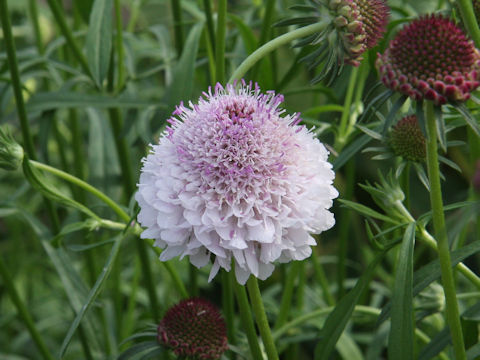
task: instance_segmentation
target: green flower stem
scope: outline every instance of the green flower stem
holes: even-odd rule
[[[442,281],[445,294],[446,304],[447,321],[449,326],[456,359],[461,360],[466,359],[462,329],[459,314],[451,262],[450,253],[443,209],[438,157],[437,132],[436,122],[433,103],[428,101],[426,105],[427,145],[427,162],[430,190],[430,200],[432,209],[433,221],[438,247]]]
[[[345,294],[345,288],[344,284],[346,276],[346,263],[348,243],[350,239],[350,226],[341,226],[339,232],[338,252],[337,275],[337,284],[338,288],[337,295],[337,299],[341,299]],[[342,197],[350,201],[353,197],[353,192],[355,184],[355,163],[352,158],[345,166],[346,174],[346,181],[345,179],[346,188]],[[347,224],[351,223],[351,212],[346,208],[342,208],[340,211],[340,219],[339,223]],[[346,135],[346,139],[349,135]]]
[[[120,338],[125,339],[130,336],[133,332],[135,327],[135,307],[137,299],[138,294],[139,284],[141,269],[139,258],[135,257],[134,264],[133,277],[131,281],[131,287],[129,293],[127,305],[123,317],[122,326],[120,330]],[[123,351],[129,347],[130,341],[120,346],[120,351]]]
[[[41,30],[39,22],[38,9],[37,4],[37,0],[29,0],[29,10],[33,27],[34,31],[35,39],[35,43],[38,51],[40,55],[44,55],[44,47],[43,43]]]
[[[11,29],[10,19],[7,4],[7,0],[0,0],[0,18],[2,25],[4,42],[7,55],[8,65],[10,72],[16,104],[23,140],[27,155],[32,159],[36,160],[36,152],[31,134],[22,92],[22,84],[21,84],[17,62],[15,46]],[[45,199],[45,205],[51,221],[54,232],[57,233],[60,229],[58,217],[55,209],[52,203],[47,199]]]
[[[0,276],[3,280],[4,285],[11,298],[12,302],[16,308],[20,317],[21,317],[27,328],[42,357],[47,360],[54,360],[44,341],[36,327],[31,315],[23,302],[15,288],[13,281],[4,262],[2,257],[0,257]]]
[[[218,8],[217,25],[215,46],[216,62],[215,60],[216,68],[216,81],[223,84],[225,80],[225,50],[226,28],[227,1],[228,0],[218,0]]]
[[[287,269],[287,275],[282,291],[282,296],[280,308],[274,327],[274,329],[277,329],[284,325],[287,321],[292,301],[295,282],[298,276],[300,263],[301,262],[295,261],[289,265],[291,266]]]
[[[132,33],[136,30],[135,29],[140,12],[140,9],[144,1],[142,0],[134,0],[130,8],[130,17],[126,30],[128,33]]]
[[[272,24],[274,16],[275,6],[276,0],[266,0],[265,9],[262,23],[262,27],[260,37],[257,46],[260,46],[266,43],[269,39],[271,31]],[[260,62],[258,62],[252,70],[252,74],[251,78],[255,80],[257,79],[258,69],[259,71]]]
[[[336,303],[330,291],[329,286],[328,279],[327,279],[322,265],[318,259],[318,257],[314,249],[314,252],[311,257],[312,264],[313,264],[315,280],[321,286],[326,303],[330,306],[332,306]]]
[[[114,201],[106,195],[94,187],[82,180],[63,171],[48,165],[36,161],[30,160],[30,165],[40,170],[46,171],[67,181],[83,189],[99,199],[112,209],[128,226],[131,219],[129,215]],[[171,264],[167,262],[161,262],[165,267],[171,276],[180,293],[184,297],[188,297],[188,293],[185,288],[175,268],[173,268]],[[154,246],[154,240],[150,239],[145,239],[153,248],[156,253],[160,255],[161,250]],[[137,224],[134,230],[137,235],[141,233],[141,229]],[[111,226],[114,222],[107,223]],[[104,222],[100,223],[104,225]]]
[[[249,293],[251,304],[255,317],[264,345],[267,356],[269,360],[279,360],[278,354],[275,345],[265,311],[257,279],[255,276],[250,276],[247,282],[248,293]]]
[[[209,40],[209,42],[213,50],[214,53],[215,51],[215,34],[211,5],[211,0],[203,0],[203,8],[206,19],[207,27],[207,36]]]
[[[307,36],[317,32],[322,32],[328,24],[328,22],[319,22],[295,30],[282,35],[268,42],[256,50],[245,59],[237,68],[229,79],[229,83],[231,83],[235,80],[239,80],[245,76],[246,72],[250,69],[260,60],[271,52],[280,47],[293,41]]]
[[[18,114],[25,148],[28,155],[31,159],[36,159],[36,154],[33,139],[31,135],[22,92],[22,85],[20,79],[17,63],[16,52],[11,27],[9,12],[7,5],[7,0],[0,0],[0,14],[6,51],[7,53],[8,66],[10,70],[12,85],[16,102]]]
[[[480,278],[471,270],[466,265],[462,263],[458,263],[454,268],[458,271],[478,289],[480,289]],[[437,242],[432,236],[425,228],[421,228],[420,231],[421,238],[428,246],[437,251],[438,251]]]
[[[250,351],[254,360],[263,360],[263,356],[260,347],[253,322],[247,295],[246,291],[244,286],[240,285],[237,281],[234,281],[234,287],[238,305],[239,307],[241,321],[248,340],[249,346]],[[230,271],[233,272],[234,268]]]
[[[460,262],[454,267],[458,271],[477,288],[480,289],[480,278],[464,264]],[[419,231],[420,239],[428,246],[432,249],[438,252],[437,242],[433,236],[426,230],[424,226],[417,225],[417,230]],[[405,207],[402,202],[398,200],[395,204],[396,208],[403,214],[408,221],[415,221],[415,220]]]
[[[479,25],[477,22],[472,2],[472,0],[455,0],[460,10],[461,16],[468,32],[470,36],[473,40],[477,48],[480,48],[480,32]]]
[[[282,336],[290,330],[310,320],[318,318],[327,316],[334,310],[334,306],[329,306],[331,307],[319,309],[309,313],[300,316],[289,322],[277,330],[273,332],[273,338],[278,341]],[[381,313],[381,309],[376,308],[368,306],[360,305],[355,305],[353,312],[354,315],[364,315],[370,316],[374,318],[378,318]],[[418,339],[419,339],[425,344],[431,343],[429,337],[423,332],[420,329],[416,328],[415,333]],[[449,360],[448,356],[443,352],[438,355],[443,360]]]
[[[62,10],[58,1],[59,0],[46,0],[54,17],[59,27],[65,38],[67,43],[71,49],[75,57],[81,66],[84,72],[90,77],[92,77],[87,61],[85,56],[76,42],[71,31],[68,26]]]
[[[359,67],[352,67],[351,70],[349,83],[346,94],[341,118],[340,123],[338,129],[338,136],[336,136],[335,143],[334,147],[337,152],[340,152],[346,143],[349,135],[349,129],[348,125],[351,114],[352,116],[351,108],[353,97],[354,91],[356,86],[356,82],[359,72]]]
[[[97,189],[84,181],[70,174],[49,165],[32,160],[29,160],[30,165],[40,170],[46,171],[67,181],[83,189],[99,199],[112,209],[123,221],[128,223],[130,220],[130,216],[114,201],[102,192]]]
[[[236,337],[234,321],[235,317],[234,299],[234,295],[233,282],[236,281],[233,277],[234,276],[233,271],[228,272],[224,271],[222,274],[222,306],[225,316],[227,327],[227,331],[229,343],[236,344]]]
[[[174,25],[173,30],[174,28],[175,47],[177,52],[177,56],[180,57],[183,49],[183,42],[184,37],[183,32],[183,23],[182,19],[181,0],[170,0],[173,15]]]
[[[124,57],[123,36],[123,26],[120,0],[115,0],[114,4],[115,8],[116,29],[115,42],[117,57],[117,74],[116,89],[116,93],[118,93],[123,89],[125,82],[126,75],[125,77]]]

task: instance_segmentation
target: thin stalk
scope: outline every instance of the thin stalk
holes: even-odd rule
[[[244,330],[246,334],[249,345],[250,351],[254,360],[263,360],[263,358],[252,318],[252,316],[249,305],[248,300],[247,294],[244,286],[240,285],[238,282],[234,281],[234,287],[238,305],[239,305],[240,317]]]
[[[37,347],[40,353],[45,360],[54,360],[54,358],[51,354],[47,347],[36,326],[27,308],[21,299],[18,293],[15,288],[13,281],[9,272],[4,262],[2,257],[0,257],[0,275],[3,280],[4,285],[11,298],[12,302],[16,308],[19,315],[25,324],[31,336],[33,341]]]
[[[300,260],[299,265],[299,271],[297,288],[296,295],[296,306],[297,310],[301,313],[304,307],[305,295],[305,289],[307,280],[306,267],[305,268],[306,263]]]
[[[7,0],[0,0],[0,18],[2,25],[4,41],[11,78],[21,130],[26,152],[29,158],[35,160],[36,158],[36,152],[30,130],[29,124],[22,92],[22,84],[21,84],[17,62],[15,46],[11,29],[10,19],[7,4]],[[55,233],[59,233],[60,227],[58,217],[55,209],[52,203],[47,199],[45,199],[45,205],[50,218],[53,229]]]
[[[227,327],[227,332],[230,344],[236,344],[236,337],[234,319],[235,319],[234,296],[233,282],[235,281],[233,271],[228,272],[224,271],[222,274],[222,306],[225,316]]]
[[[326,277],[323,267],[319,261],[315,251],[314,252],[311,257],[311,259],[314,269],[314,273],[315,281],[320,284],[323,292],[325,302],[330,306],[332,306],[336,303],[330,291],[328,279]]]
[[[477,48],[480,48],[480,32],[479,25],[477,22],[475,14],[473,7],[472,0],[456,0],[457,5],[460,10],[460,13],[466,28],[470,36],[473,40]]]
[[[87,61],[85,56],[76,42],[74,37],[68,26],[62,10],[58,1],[56,0],[46,0],[58,25],[61,31],[65,38],[67,43],[71,49],[75,57],[81,66],[84,72],[90,77],[92,77]]]
[[[228,0],[218,0],[218,11],[217,20],[216,39],[215,46],[216,62],[215,60],[216,68],[216,81],[223,84],[225,80],[225,50],[226,28],[227,1]]]
[[[262,45],[266,43],[269,39],[271,32],[271,30],[274,14],[276,0],[266,0],[264,18],[263,16],[262,27],[260,37],[258,42],[257,47]],[[257,76],[259,68],[261,62],[258,62],[252,70],[252,76],[251,78],[255,80]]]
[[[260,60],[271,52],[282,46],[287,44],[297,39],[303,38],[316,32],[322,32],[328,24],[328,22],[319,22],[295,30],[282,35],[276,38],[271,40],[256,50],[251,54],[239,65],[230,78],[228,82],[231,83],[235,80],[240,80],[246,73],[249,70]]]
[[[464,264],[460,262],[455,267],[459,272],[477,288],[480,289],[480,278]],[[424,226],[419,225],[418,228],[421,240],[432,249],[438,252],[437,242],[433,236],[426,230]],[[396,201],[396,208],[410,221],[415,221],[415,220],[405,207],[401,201]]]
[[[265,311],[259,287],[257,279],[255,276],[250,276],[247,282],[248,293],[249,293],[251,304],[255,317],[264,345],[267,356],[269,360],[279,360],[278,354],[275,345]]]
[[[461,360],[466,359],[462,329],[460,320],[453,275],[448,240],[443,208],[438,157],[437,131],[434,107],[433,103],[428,101],[426,105],[427,145],[427,162],[430,190],[430,199],[436,240],[437,240],[442,282],[445,294],[447,322],[449,326],[456,359]]]
[[[116,83],[116,91],[117,93],[121,91],[124,85],[125,81],[124,53],[123,40],[123,27],[120,0],[115,0],[114,6],[115,6],[116,31],[115,42],[117,54],[117,75],[118,77]]]
[[[15,46],[12,33],[9,12],[7,5],[7,0],[0,0],[0,15],[2,24],[4,43],[5,41],[5,47],[7,54],[8,66],[10,70],[12,85],[16,102],[18,115],[20,123],[24,144],[28,156],[32,159],[36,159],[36,154],[32,136],[31,134],[22,93],[22,87],[17,62]]]
[[[294,261],[290,266],[288,270],[285,282],[282,288],[282,296],[280,308],[276,321],[274,325],[274,329],[277,329],[284,325],[287,321],[292,301],[295,282],[298,276],[299,270],[300,262]]]
[[[181,0],[170,0],[173,15],[174,23],[174,31],[175,45],[177,52],[177,56],[180,57],[183,49],[183,44],[184,40],[183,29],[182,13],[181,6]]]
[[[36,161],[30,160],[30,165],[40,170],[46,171],[78,186],[99,199],[112,209],[128,226],[131,219],[129,215],[113,200],[103,193],[89,184],[82,180],[63,171],[48,165]],[[180,293],[184,298],[188,297],[188,293],[185,288],[175,268],[173,268],[171,264],[167,262],[160,262],[166,268]],[[153,246],[154,241],[150,239],[145,239],[153,248],[156,253],[160,255],[161,251],[159,248]],[[102,225],[118,228],[113,222],[102,222]]]
[[[130,217],[115,201],[110,198],[105,194],[89,184],[82,180],[70,174],[49,165],[32,160],[28,160],[30,161],[30,165],[40,170],[46,171],[67,181],[79,187],[88,192],[99,199],[112,209],[123,221],[128,223],[130,221]]]
[[[213,19],[212,15],[211,0],[203,0],[203,8],[206,19],[207,27],[207,35],[211,46],[213,50],[214,53],[215,51],[215,33]]]
[[[126,30],[129,33],[133,33],[140,13],[140,9],[143,2],[142,0],[134,0],[133,3],[130,8],[130,17]]]
[[[44,55],[44,47],[43,43],[41,30],[39,22],[38,9],[37,4],[37,0],[29,0],[29,10],[33,26],[35,38],[35,43],[38,51],[40,55]]]
[[[341,226],[339,232],[337,274],[337,284],[338,286],[337,299],[341,299],[345,293],[344,283],[346,276],[346,266],[347,248],[350,232],[350,226]],[[353,191],[355,183],[355,164],[353,160],[350,160],[346,165],[346,186],[345,193],[343,197],[344,199],[351,200],[353,196]],[[340,223],[345,224],[350,224],[351,220],[351,211],[346,208],[341,208]]]
[[[359,67],[353,67],[351,70],[350,79],[345,98],[343,110],[338,130],[338,135],[336,138],[334,149],[339,153],[348,140],[349,132],[348,125],[350,116],[352,115],[351,108],[353,97],[356,85],[356,81],[358,76],[359,71]]]
[[[135,257],[134,272],[129,294],[128,301],[124,317],[123,325],[120,330],[121,335],[120,339],[124,339],[131,335],[134,330],[134,326],[135,322],[134,317],[139,285],[140,274],[141,270],[140,263],[138,257]],[[128,342],[119,349],[124,351],[128,346]]]

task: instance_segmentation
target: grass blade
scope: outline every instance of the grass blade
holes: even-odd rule
[[[86,41],[86,54],[91,73],[98,87],[101,88],[104,79],[105,79],[110,61],[112,42],[112,18],[113,0],[95,0],[91,11],[88,31]]]
[[[99,294],[114,264],[116,258],[119,252],[120,246],[122,242],[126,235],[119,237],[112,247],[110,254],[105,264],[101,273],[88,295],[85,303],[84,303],[70,327],[60,349],[60,353],[59,357],[62,358],[73,336],[84,316]]]
[[[345,296],[341,300],[327,318],[320,334],[321,339],[315,349],[315,360],[327,360],[334,349],[336,344],[353,312],[354,308],[365,288],[366,288],[374,274],[374,271],[379,262],[383,259],[386,251],[377,254],[377,255],[359,279],[353,289]]]
[[[398,257],[398,261],[392,298],[392,310],[391,325],[388,348],[389,359],[394,360],[408,360],[413,359],[413,342],[414,334],[413,311],[413,252],[415,241],[415,223],[413,222],[406,228]]]

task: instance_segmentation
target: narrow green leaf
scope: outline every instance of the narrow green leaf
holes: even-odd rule
[[[89,25],[86,40],[86,50],[87,60],[93,77],[100,88],[107,74],[110,61],[112,42],[112,34],[113,28],[112,23],[113,15],[112,17],[113,0],[95,0],[91,11]]]
[[[68,234],[85,229],[93,230],[94,229],[100,225],[100,223],[96,220],[91,218],[84,221],[80,222],[71,223],[62,228],[60,232],[52,239],[52,243],[56,243],[63,237]]]
[[[66,350],[73,336],[84,316],[99,294],[114,264],[116,258],[119,252],[120,246],[122,242],[126,235],[122,236],[119,236],[112,247],[111,251],[102,271],[88,295],[85,303],[84,303],[70,327],[60,349],[60,359],[64,356]]]
[[[389,359],[394,360],[409,360],[414,358],[413,350],[414,346],[413,341],[414,336],[413,309],[413,252],[415,241],[415,228],[416,224],[413,222],[408,225],[405,231],[399,254],[392,297],[392,310],[388,349]]]
[[[65,252],[63,248],[55,249],[46,239],[42,239],[41,243],[60,278],[71,308],[77,313],[79,312],[86,297],[87,289],[80,276],[74,268],[73,265],[73,261]],[[100,348],[98,342],[98,336],[95,336],[96,332],[92,321],[87,317],[82,324],[82,326],[88,336],[89,346],[93,352]]]
[[[418,360],[428,360],[434,357],[440,353],[451,341],[450,332],[448,327],[445,328],[434,336],[431,340],[428,345],[423,348],[419,355]]]
[[[194,78],[195,66],[196,59],[200,37],[203,29],[203,23],[198,23],[191,29],[186,41],[185,46],[179,61],[173,71],[173,77],[172,82],[166,91],[166,102],[168,105],[167,112],[171,112],[175,105],[179,104],[183,99],[185,101],[190,99],[193,89],[193,83],[192,79]]]
[[[341,299],[327,318],[323,327],[320,333],[320,340],[315,349],[315,360],[327,360],[334,349],[337,342],[343,332],[346,325],[352,314],[356,304],[364,290],[367,286],[372,278],[376,267],[384,257],[386,251],[377,254],[377,255],[364,272],[357,282],[354,288],[345,296]]]
[[[438,258],[418,270],[414,273],[413,288],[413,296],[417,295],[434,281],[438,280],[441,276],[440,264]],[[451,252],[451,256],[452,266],[454,266],[461,262],[468,257],[480,251],[480,241],[475,241],[461,248]],[[391,303],[387,303],[383,308],[381,313],[377,321],[377,326],[379,325],[389,318],[391,313]]]
[[[382,214],[364,205],[351,201],[343,199],[339,199],[340,202],[344,204],[348,207],[358,212],[363,215],[387,222],[395,224],[397,223],[394,219],[388,216]]]
[[[113,239],[109,239],[87,245],[75,244],[70,244],[66,246],[69,250],[79,252],[89,250],[108,244],[115,242],[115,240]]]
[[[337,171],[352,157],[356,154],[373,139],[369,136],[365,134],[356,139],[340,153],[340,154],[333,162],[333,170]]]
[[[445,123],[443,119],[441,107],[439,106],[435,106],[434,110],[436,123],[437,125],[437,134],[440,146],[443,152],[447,152],[447,145],[446,134]]]
[[[480,357],[480,343],[477,343],[477,344],[473,346],[466,352],[467,360],[478,360]]]
[[[346,333],[343,333],[338,340],[336,345],[336,349],[343,359],[354,360],[362,360],[364,359],[361,351],[359,347],[355,342],[353,338]]]
[[[480,127],[478,119],[472,116],[472,115],[469,110],[465,105],[466,104],[460,104],[454,107],[462,114],[464,119],[467,123],[470,126],[477,136],[480,136]]]
[[[385,135],[390,127],[392,125],[398,111],[402,106],[405,102],[407,98],[406,96],[401,96],[401,97],[397,99],[397,100],[392,107],[385,119],[385,123],[384,124],[382,133]]]
[[[43,111],[64,108],[83,108],[87,107],[106,108],[140,108],[150,106],[165,107],[158,101],[154,101],[135,98],[127,96],[112,97],[98,94],[86,94],[71,92],[59,91],[61,92],[43,92],[37,93],[32,96],[27,104],[27,112]]]
[[[238,29],[247,53],[247,54],[251,54],[256,48],[257,40],[251,27],[246,24],[242,18],[234,14],[228,13],[227,15],[228,19],[234,23]]]
[[[128,360],[133,359],[149,350],[160,347],[158,341],[146,341],[137,344],[126,350],[118,357],[118,360]]]

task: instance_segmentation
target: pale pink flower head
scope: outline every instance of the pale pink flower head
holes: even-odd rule
[[[273,273],[275,261],[303,260],[311,255],[311,246],[316,244],[310,233],[317,234],[332,227],[335,221],[332,213],[328,211],[338,193],[332,185],[334,175],[331,164],[327,162],[328,151],[306,127],[298,125],[300,119],[298,114],[288,115],[280,106],[284,97],[271,91],[263,94],[258,87],[243,83],[239,86],[228,84],[225,89],[219,84],[202,95],[197,104],[178,105],[158,146],[153,144],[151,153],[143,160],[143,166],[136,198],[141,208],[138,219],[141,225],[147,228],[142,234],[142,238],[154,238],[157,246],[165,249],[159,257],[163,262],[177,256],[189,256],[190,262],[199,268],[213,262],[209,280],[213,278],[221,267],[229,271],[233,258],[237,281],[243,285],[251,274],[264,280]]]

